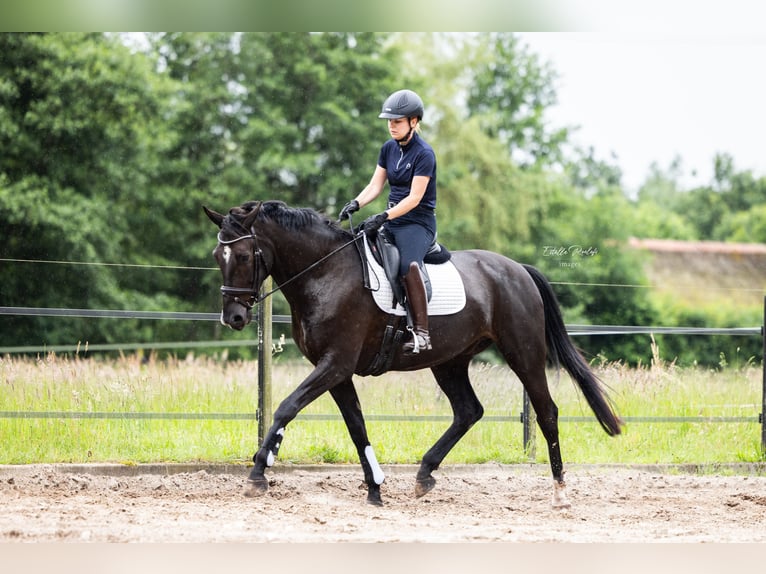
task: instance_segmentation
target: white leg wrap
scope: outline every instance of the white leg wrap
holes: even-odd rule
[[[373,479],[375,483],[379,485],[383,483],[385,479],[385,476],[376,458],[373,448],[369,445],[366,445],[364,453],[366,458],[372,470],[373,474]]]

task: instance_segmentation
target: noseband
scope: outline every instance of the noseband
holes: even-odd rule
[[[243,235],[231,240],[223,240],[219,231],[217,238],[218,242],[223,245],[230,245],[245,239],[253,239],[253,274],[251,286],[242,288],[223,285],[219,288],[224,296],[233,297],[234,301],[244,306],[248,309],[252,309],[258,302],[258,290],[260,284],[258,280],[258,271],[261,265],[263,258],[262,251],[258,245],[257,238],[254,229],[251,227],[249,235]],[[247,295],[247,299],[240,298],[240,295]]]

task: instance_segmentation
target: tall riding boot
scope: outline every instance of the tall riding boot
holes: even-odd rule
[[[403,282],[406,294],[408,307],[412,316],[414,325],[413,340],[404,344],[403,349],[405,353],[418,353],[422,350],[428,350],[432,349],[429,333],[426,289],[417,263],[412,262],[407,273],[403,278]]]

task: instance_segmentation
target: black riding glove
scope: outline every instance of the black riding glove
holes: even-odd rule
[[[358,200],[353,200],[345,204],[340,213],[338,217],[338,221],[342,221],[350,218],[351,214],[359,211],[360,207]]]
[[[384,211],[378,214],[369,217],[363,221],[360,227],[369,238],[374,237],[377,231],[388,219],[388,213]]]

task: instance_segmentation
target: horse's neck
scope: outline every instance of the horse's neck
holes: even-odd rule
[[[278,239],[272,235],[274,260],[271,273],[274,279],[279,285],[286,284],[290,286],[290,290],[306,288],[315,277],[325,274],[328,269],[335,268],[340,259],[348,256],[345,248],[336,253],[332,252],[342,246],[343,242],[335,240],[321,234],[313,235],[309,233],[286,232],[285,237]]]

